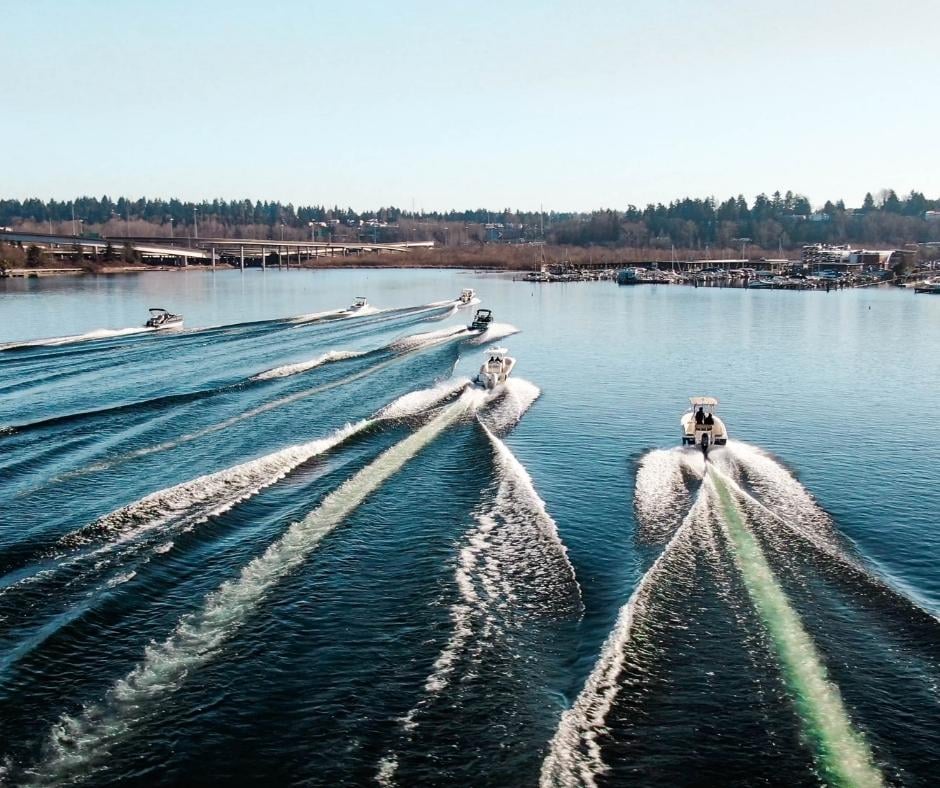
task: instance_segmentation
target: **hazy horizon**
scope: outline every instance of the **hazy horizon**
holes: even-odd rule
[[[71,199],[82,195],[174,198],[197,201],[219,197],[373,209],[386,206],[429,211],[487,209],[578,211],[698,198],[792,191],[808,196],[815,208],[830,199],[858,207],[867,191],[940,193],[940,158],[932,156],[940,110],[931,98],[940,5],[798,2],[765,10],[743,2],[694,3],[682,0],[661,7],[603,2],[586,9],[544,8],[532,2],[455,9],[421,1],[395,7],[363,3],[353,12],[290,1],[270,7],[238,2],[191,5],[175,0],[129,9],[98,0],[73,6],[42,0],[6,4],[9,35],[0,57],[5,73],[17,76],[6,97],[0,144],[5,159],[2,197]]]

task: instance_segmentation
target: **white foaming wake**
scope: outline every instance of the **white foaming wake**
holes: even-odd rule
[[[411,392],[398,398],[382,408],[371,417],[345,426],[323,438],[285,448],[262,457],[155,492],[104,516],[89,525],[62,538],[62,546],[81,546],[102,535],[120,534],[123,541],[175,521],[188,526],[225,511],[277,482],[301,464],[337,446],[381,420],[400,419],[417,415],[450,398],[467,386],[466,378],[445,381],[431,388]]]
[[[378,411],[375,418],[380,419],[398,419],[405,418],[419,414],[452,397],[465,388],[470,381],[465,378],[457,378],[443,381],[431,388],[407,393],[401,396]]]
[[[480,422],[493,448],[497,483],[492,500],[473,516],[477,524],[464,537],[455,572],[455,582],[460,598],[450,609],[452,634],[439,654],[424,685],[424,696],[400,721],[405,732],[409,733],[417,727],[419,714],[451,683],[462,659],[475,657],[496,645],[493,639],[510,630],[522,628],[531,617],[567,615],[574,607],[581,611],[581,589],[554,520],[548,512],[527,471],[506,445]],[[379,762],[376,778],[382,785],[392,785],[398,761],[395,752],[389,752]]]
[[[756,447],[731,441],[732,454],[718,468],[725,483],[743,501],[763,513],[827,557],[852,573],[856,579],[892,595],[938,622],[940,617],[931,607],[930,603],[919,598],[916,591],[898,585],[851,552],[841,540],[832,520],[811,495],[786,469]],[[755,494],[745,488],[735,471],[740,471]]]
[[[59,479],[105,470],[120,462],[146,456],[177,447],[187,442],[221,431],[239,423],[275,409],[350,383],[375,373],[393,363],[394,359],[388,359],[351,374],[344,378],[299,391],[262,404],[213,424],[160,443],[132,450],[125,453],[61,475]]]
[[[291,318],[289,322],[298,324],[318,321],[330,318],[347,318],[377,314],[389,311],[388,309],[380,309],[375,307],[370,304],[358,310],[339,309],[301,315]]]
[[[522,378],[510,378],[505,383],[488,393],[488,407],[478,412],[478,418],[489,430],[497,435],[503,435],[513,428],[541,394],[541,390],[534,384]]]
[[[147,646],[143,660],[128,674],[113,685],[100,705],[88,706],[80,716],[63,715],[52,728],[45,760],[34,771],[36,784],[62,784],[85,778],[105,759],[111,747],[131,734],[135,727],[159,713],[162,697],[180,688],[190,674],[212,660],[276,583],[303,563],[324,538],[342,523],[361,503],[450,425],[481,404],[481,393],[468,388],[458,400],[418,430],[390,448],[324,498],[320,505],[302,520],[291,525],[281,538],[243,568],[239,577],[226,582],[206,598],[200,610],[183,617],[175,630],[164,642]]]
[[[409,351],[431,346],[469,333],[463,326],[452,326],[433,331],[411,335],[394,341],[389,345],[389,349],[399,352]]]
[[[574,704],[562,714],[557,730],[549,745],[549,751],[543,763],[540,782],[542,788],[557,786],[597,786],[596,778],[607,770],[597,739],[605,730],[606,717],[620,689],[619,680],[636,619],[643,612],[651,590],[662,571],[665,563],[679,545],[689,538],[693,523],[700,523],[708,517],[709,505],[704,486],[699,492],[691,509],[660,555],[643,576],[626,604],[621,608],[616,622],[602,649],[601,655]]]
[[[350,317],[372,315],[388,311],[388,309],[380,309],[370,304],[356,310],[343,310],[341,314]]]
[[[759,496],[759,503],[800,534],[828,553],[837,553],[844,558],[844,553],[831,519],[806,489],[788,470],[759,448],[739,441],[730,441],[725,448],[727,459],[719,452],[713,459],[726,476],[736,481],[739,472],[744,474],[746,481]]]
[[[394,778],[395,773],[398,767],[397,757],[393,755],[384,757],[380,760],[379,767],[375,777],[377,783],[384,788],[390,788],[395,785]],[[0,769],[0,778],[3,778],[3,771]]]
[[[705,469],[704,457],[699,451],[679,448],[665,450],[657,449],[649,452],[641,459],[636,476],[634,501],[638,519],[644,537],[651,539],[663,538],[671,532],[681,513],[688,509],[691,497],[685,482],[685,472],[702,479]]]
[[[151,494],[100,518],[90,525],[62,538],[59,543],[67,547],[80,546],[102,536],[120,534],[119,538],[109,542],[109,548],[172,522],[187,525],[203,521],[227,510],[280,480],[299,465],[333,448],[374,423],[373,419],[364,419],[337,430],[327,437],[289,447],[248,462],[191,480]]]
[[[442,321],[450,318],[456,315],[459,310],[459,306],[455,303],[451,308],[451,309],[441,315],[436,317],[430,318],[431,321]]]
[[[315,322],[326,318],[335,317],[346,314],[345,310],[339,309],[331,310],[314,313],[304,314],[290,318],[290,322],[295,323],[300,323]]]
[[[331,350],[311,360],[281,366],[267,370],[252,377],[251,380],[257,381],[275,379],[302,373],[328,363],[364,356],[365,352],[338,350]]]
[[[131,327],[120,329],[97,329],[84,334],[33,340],[0,344],[0,351],[18,348],[54,346],[65,345],[83,341],[116,337],[152,332],[156,329],[148,327]]]
[[[471,340],[471,343],[478,345],[485,344],[514,334],[519,333],[519,329],[511,324],[497,323],[491,323],[488,328]]]

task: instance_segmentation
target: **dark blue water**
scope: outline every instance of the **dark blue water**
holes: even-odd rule
[[[13,281],[0,284],[0,724],[0,783],[411,785],[704,785],[931,784],[940,762],[940,424],[933,413],[940,384],[940,301],[895,290],[810,293],[580,284],[537,286],[473,272],[362,271],[194,272]],[[493,332],[518,360],[515,383],[495,398],[463,391],[460,377],[474,374],[488,344],[459,331],[473,312],[445,302],[472,286],[502,326]],[[680,416],[693,394],[715,395],[733,441],[709,460],[676,448]],[[184,331],[131,333],[153,305],[184,314]],[[745,551],[713,479],[729,486],[755,550]],[[353,317],[332,313],[365,294],[377,311]]]

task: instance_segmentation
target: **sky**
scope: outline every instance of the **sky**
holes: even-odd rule
[[[356,2],[201,0],[0,0],[4,31],[0,45],[0,197],[66,199],[80,195],[255,199],[368,208],[572,210],[619,208],[680,198],[796,191],[817,204],[841,198],[851,207],[882,188],[940,196],[940,1],[792,0],[786,3],[730,0],[600,0],[560,3],[548,0]]]

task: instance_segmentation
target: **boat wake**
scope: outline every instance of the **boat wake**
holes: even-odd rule
[[[638,525],[638,535],[641,540],[653,543],[661,542],[669,538],[683,514],[691,506],[694,494],[692,484],[703,477],[705,470],[705,462],[702,453],[695,449],[674,448],[666,450],[657,449],[649,452],[640,460],[636,475],[634,503]]]
[[[369,418],[348,424],[326,437],[288,447],[256,459],[152,493],[60,538],[50,554],[28,571],[19,568],[0,579],[0,598],[23,586],[51,579],[55,572],[81,564],[94,563],[96,576],[112,564],[125,562],[127,552],[116,553],[107,561],[105,557],[121,548],[137,551],[172,533],[190,529],[195,525],[228,510],[281,480],[301,465],[385,421],[402,420],[425,413],[452,399],[466,387],[466,379],[444,381],[435,387],[408,393],[389,403]],[[89,550],[81,550],[90,545],[98,545]]]
[[[512,430],[542,392],[536,385],[522,378],[510,378],[489,393],[489,406],[477,414],[479,420],[494,436],[503,436]]]
[[[260,381],[281,378],[305,372],[328,363],[360,357],[367,354],[365,352],[338,350],[331,350],[311,360],[284,365],[267,370],[252,377],[251,381]]]
[[[580,587],[555,523],[535,489],[529,474],[503,441],[486,427],[487,406],[480,406],[476,414],[493,451],[495,480],[473,517],[475,524],[461,539],[454,578],[458,598],[450,607],[451,635],[439,653],[424,684],[422,697],[400,721],[400,741],[395,749],[386,753],[377,766],[376,780],[384,786],[394,785],[399,768],[408,769],[413,758],[439,760],[448,756],[427,753],[427,743],[420,741],[420,728],[424,722],[438,732],[453,722],[463,704],[473,705],[468,696],[476,692],[486,694],[488,682],[480,676],[493,670],[502,681],[519,680],[526,662],[544,658],[551,647],[547,642],[559,621],[578,619],[582,610]],[[469,717],[459,723],[463,735],[471,736]],[[501,708],[492,712],[512,716],[511,709]],[[483,724],[489,726],[499,721],[488,715]]]
[[[129,327],[120,329],[96,329],[83,334],[15,342],[0,344],[0,351],[12,350],[41,347],[53,347],[87,341],[105,339],[147,333],[153,333],[156,329],[149,327]]]
[[[179,689],[191,674],[216,657],[225,644],[275,585],[302,564],[330,532],[342,524],[360,504],[448,427],[483,404],[484,393],[466,387],[457,400],[446,406],[424,425],[387,450],[328,495],[305,518],[290,525],[281,538],[245,566],[238,577],[223,584],[206,598],[198,611],[183,617],[171,635],[164,642],[149,646],[137,666],[112,686],[101,703],[87,706],[81,716],[64,715],[52,728],[43,762],[31,774],[37,784],[59,784],[87,778],[105,762],[110,749],[140,725],[160,713],[162,697]]]
[[[620,680],[627,656],[627,650],[638,619],[643,616],[653,589],[662,577],[671,573],[683,560],[682,555],[689,547],[691,533],[696,524],[708,520],[709,501],[702,488],[691,508],[658,557],[642,577],[628,600],[620,610],[614,626],[602,648],[600,656],[578,697],[570,708],[563,712],[542,767],[540,785],[544,788],[555,786],[597,786],[597,778],[608,769],[602,757],[601,738],[605,733],[607,717],[621,688]]]
[[[398,352],[405,352],[432,346],[448,340],[471,335],[465,327],[458,326],[443,328],[435,331],[416,334],[393,341],[388,347],[392,350]]]
[[[710,451],[707,464],[698,452],[686,449],[654,450],[641,459],[636,476],[637,537],[652,542],[667,540],[664,548],[640,580],[618,617],[584,686],[573,705],[562,714],[542,767],[541,786],[594,786],[611,768],[604,758],[606,747],[617,748],[610,718],[619,696],[628,686],[642,681],[643,668],[628,661],[647,659],[647,648],[634,640],[636,631],[652,625],[650,603],[654,596],[662,597],[670,585],[681,584],[700,555],[707,554],[718,575],[733,567],[772,652],[816,766],[827,783],[880,786],[885,778],[865,736],[856,726],[819,649],[792,600],[785,583],[801,583],[786,562],[798,541],[800,562],[815,556],[825,564],[836,565],[857,586],[881,588],[903,614],[897,618],[908,626],[912,617],[937,638],[936,620],[911,601],[890,590],[846,549],[832,521],[794,476],[764,452],[740,442],[729,442],[727,447]],[[685,629],[679,613],[671,613],[673,625]],[[769,562],[771,553],[785,575]]]
[[[216,423],[155,444],[112,455],[107,459],[88,464],[80,468],[59,474],[54,481],[84,476],[106,470],[123,463],[175,448],[187,443],[221,431],[270,411],[349,384],[375,374],[397,362],[404,356],[439,345],[464,335],[458,330],[445,336],[419,336],[403,342],[390,357],[382,358],[375,363],[341,378],[294,392],[251,408]],[[131,410],[135,407],[151,408],[159,404],[186,402],[210,396],[215,391],[171,396],[136,405],[120,406],[120,410]],[[329,358],[317,357],[313,368],[324,364],[366,356],[370,352],[334,351],[335,355]],[[58,417],[8,429],[11,434],[78,418],[77,416]],[[307,370],[289,365],[268,371],[269,377],[264,380],[275,380],[282,377],[288,377]],[[100,415],[108,411],[95,411],[80,416]],[[239,384],[244,386],[243,382],[217,391],[230,390]]]
[[[511,324],[499,323],[491,323],[484,331],[470,340],[471,344],[480,345],[499,340],[514,334],[519,333],[519,329]]]
[[[316,322],[321,320],[340,317],[347,314],[345,310],[338,309],[298,315],[289,319],[290,322],[300,324],[312,322]]]

